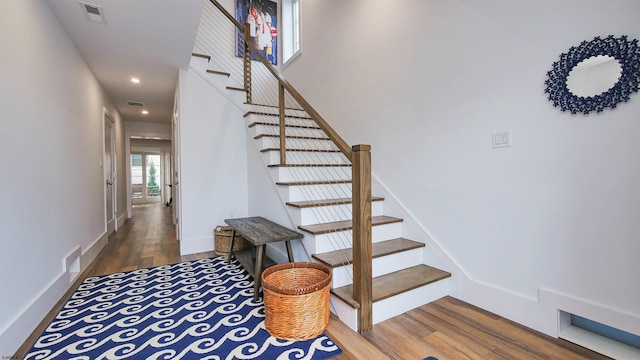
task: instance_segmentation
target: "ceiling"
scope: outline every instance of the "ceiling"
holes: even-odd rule
[[[71,40],[102,86],[124,121],[160,123],[170,123],[173,110],[173,104],[179,69],[186,69],[188,66],[204,0],[86,0],[81,2],[98,8],[104,19],[104,23],[89,20],[90,18],[99,19],[98,15],[89,15],[79,0],[45,0],[62,25]],[[144,103],[144,108],[128,105],[129,101]],[[141,80],[137,85],[130,81],[133,76]],[[143,109],[149,111],[147,115],[142,114]]]

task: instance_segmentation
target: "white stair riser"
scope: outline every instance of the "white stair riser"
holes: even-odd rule
[[[351,247],[352,234],[351,229],[347,231],[342,231],[316,235],[315,254],[323,253],[347,248]],[[401,237],[402,228],[401,223],[393,223],[389,224],[379,225],[372,227],[372,242],[378,242]]]
[[[250,114],[245,118],[247,126],[248,126],[256,122],[263,122],[278,126],[280,121],[279,116],[266,115],[260,114]],[[317,123],[311,119],[303,119],[290,117],[286,116],[285,119],[285,125],[293,125],[309,127],[318,127]],[[273,108],[261,109],[251,110],[257,112],[262,112],[272,114],[277,114],[279,109]],[[288,115],[301,116],[305,115],[296,115],[287,110],[286,114]]]
[[[207,72],[208,69],[217,70],[214,63],[212,67],[212,63],[207,61],[207,59],[199,57],[192,56],[190,64],[191,67],[196,70],[205,77],[207,81],[211,83],[216,87],[220,89],[226,89],[227,86],[234,86],[229,83],[229,78],[225,75],[210,73]]]
[[[317,243],[314,235],[300,230],[296,227],[296,231],[297,231],[303,234],[303,238],[301,241],[305,249],[307,254],[313,254],[317,253],[316,248]]]
[[[295,219],[299,219],[298,224],[305,225],[337,221],[352,219],[352,204],[344,204],[342,205],[322,206],[306,208],[296,208],[292,209],[292,213],[296,214]],[[383,201],[374,201],[372,204],[372,216],[383,215]]]
[[[342,164],[347,163],[347,159],[340,153],[312,152],[290,151],[286,151],[286,160],[288,164]],[[268,164],[280,164],[280,151],[269,151],[262,153],[265,160]]]
[[[356,309],[354,309],[344,302],[337,297],[332,294],[331,296],[330,294],[331,311],[344,323],[352,330],[357,331],[357,316],[358,314]]]
[[[383,321],[444,297],[450,293],[450,283],[449,279],[444,279],[394,296],[377,302],[373,303],[373,325]]]
[[[415,266],[423,263],[423,247],[411,250],[372,259],[372,267],[373,277],[380,276],[404,269],[408,267]],[[333,269],[333,273],[332,288],[335,288],[351,284],[353,281],[353,274],[352,265],[338,267]]]
[[[329,140],[319,140],[299,139],[295,139],[288,138],[286,141],[286,148],[309,149],[334,149],[336,148],[333,143]],[[279,137],[262,137],[254,140],[258,140],[258,146],[260,149],[273,148],[279,148]]]
[[[284,198],[290,202],[294,201],[313,200],[320,200],[333,198],[350,197],[352,192],[351,189],[351,184],[324,184],[322,185],[312,185],[290,186],[280,185],[278,188]]]
[[[322,166],[318,167],[311,166],[307,167],[269,167],[274,174],[270,175],[272,179],[276,179],[277,182],[291,182],[296,181],[321,180],[325,181],[348,180],[352,179],[352,170],[351,166]]]
[[[326,138],[324,131],[317,129],[297,128],[289,127],[285,127],[285,134],[288,136],[320,137],[322,138]],[[255,125],[248,129],[252,137],[263,134],[268,134],[279,135],[280,131],[278,126],[267,126],[259,124],[260,125]]]
[[[231,99],[236,103],[242,103],[246,102],[246,96],[247,96],[246,92],[237,90],[226,89],[226,87],[225,86],[226,91],[230,94]],[[237,88],[239,86],[231,85],[226,85],[229,86],[235,87]]]
[[[444,279],[392,297],[373,303],[373,325],[383,321],[444,297],[449,294],[449,279]],[[352,330],[357,331],[357,309],[352,308],[334,295],[330,296],[331,307],[334,313]]]
[[[190,60],[189,66],[202,72],[205,72],[209,63],[207,59],[202,57],[192,56]]]

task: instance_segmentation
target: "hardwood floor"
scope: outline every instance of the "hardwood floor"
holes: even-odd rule
[[[447,297],[378,324],[363,337],[352,331],[336,318],[332,316],[326,333],[343,348],[343,354],[337,356],[335,360],[386,359],[423,359],[429,356],[436,356],[439,360],[492,359],[528,359],[597,360],[609,358],[565,341],[549,337],[451,297]],[[51,311],[17,352],[14,358],[23,358],[35,340],[63,305],[74,290],[85,277],[101,275],[216,256],[213,251],[185,256],[179,256],[179,244],[176,240],[174,228],[171,222],[171,208],[163,205],[134,206],[134,217],[130,219],[115,233],[110,236],[109,242],[95,260],[79,277],[72,287]],[[215,226],[221,224],[211,224],[212,231]]]

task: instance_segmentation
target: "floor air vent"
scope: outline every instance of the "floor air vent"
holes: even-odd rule
[[[566,312],[560,311],[560,328],[559,337],[566,340],[577,344],[616,359],[640,359],[640,336],[616,328],[590,319]]]

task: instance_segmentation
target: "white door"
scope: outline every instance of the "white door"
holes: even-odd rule
[[[104,121],[104,140],[103,147],[104,151],[103,158],[104,183],[105,189],[105,228],[107,235],[112,233],[115,229],[116,218],[115,211],[115,192],[114,188],[115,176],[115,143],[115,132],[113,128],[113,122],[105,114]]]

